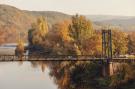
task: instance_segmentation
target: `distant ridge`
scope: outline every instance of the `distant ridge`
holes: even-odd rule
[[[86,15],[86,17],[94,22],[95,22],[96,25],[101,25],[99,26],[105,25],[109,25],[119,27],[123,29],[125,31],[135,31],[135,16],[119,16],[105,15]]]

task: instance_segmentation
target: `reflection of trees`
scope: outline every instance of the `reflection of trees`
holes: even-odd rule
[[[100,64],[96,63],[89,62],[85,61],[86,62],[82,61],[78,61],[74,62],[65,61],[63,62],[58,62],[52,65],[51,66],[51,70],[50,74],[54,79],[55,83],[59,86],[59,89],[86,89],[86,88],[88,89],[96,87],[98,87],[94,85],[98,85],[98,83],[96,79],[100,77],[101,73]]]
[[[33,68],[38,68],[36,67],[40,66],[42,72],[44,72],[47,65],[47,62],[41,61],[36,62],[38,61],[33,61],[32,60],[31,65]]]
[[[128,88],[123,88],[126,86],[131,86],[133,84],[135,88],[135,85],[132,83],[135,83],[135,75],[134,77],[135,73],[135,65],[133,64],[130,65],[125,63],[122,63],[119,67],[116,73],[116,75],[115,73],[112,77],[111,75],[111,79],[110,86],[116,89],[120,89],[118,88],[124,89],[122,88],[127,89],[131,89],[127,87]]]
[[[30,63],[32,63],[32,67],[38,67],[40,66],[42,71],[44,72],[46,67],[49,67],[50,71],[50,75],[54,80],[54,81],[58,86],[59,89],[131,89],[128,87],[132,86],[135,87],[135,85],[133,84],[135,81],[135,76],[134,78],[135,70],[135,65],[121,64],[118,69],[116,73],[117,74],[111,75],[113,76],[103,77],[102,74],[102,67],[103,65],[97,62],[81,61],[45,61],[47,62],[43,61],[35,62],[34,61]],[[128,88],[125,88],[126,87]]]

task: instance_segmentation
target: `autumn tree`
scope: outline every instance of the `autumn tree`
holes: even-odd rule
[[[129,33],[128,38],[128,53],[130,54],[135,53],[135,33],[133,32],[134,33]]]
[[[73,39],[74,38],[70,37],[69,28],[70,23],[71,25],[71,21],[70,20],[66,20],[64,21],[63,21],[53,25],[52,28],[51,33],[50,31],[51,35],[52,36],[48,35],[51,36],[49,38],[50,40],[48,41],[53,41],[52,44],[54,44],[53,47],[53,51],[55,51],[55,53],[62,54],[66,54],[64,55],[68,54],[72,54],[70,55],[76,54],[76,46],[73,41]]]
[[[101,47],[98,45],[101,45],[101,40],[99,36],[97,36],[99,35],[95,33],[92,23],[83,16],[75,15],[77,16],[73,16],[72,19],[72,23],[69,27],[70,36],[74,39],[74,41],[78,47],[77,47],[79,51],[80,49],[81,54],[86,55],[94,55],[95,53],[95,51],[96,53],[98,49],[101,50]]]
[[[19,57],[22,57],[25,49],[24,44],[24,43],[20,38],[17,45],[17,46],[15,50],[15,55]]]
[[[128,44],[128,38],[127,40],[128,36],[125,32],[123,32],[118,29],[113,29],[112,34],[112,41],[113,45],[112,43],[113,47],[113,51],[114,55],[126,54],[128,50],[128,46],[127,48]]]
[[[37,19],[37,22],[32,24],[32,28],[30,29],[28,33],[29,37],[29,42],[32,44],[41,44],[45,39],[46,34],[47,36],[48,30],[48,25],[45,19],[46,18],[41,17]]]
[[[94,32],[93,28],[92,23],[83,16],[75,15],[77,16],[73,16],[72,19],[72,23],[69,28],[70,28],[70,34],[72,38],[76,41],[76,43],[81,45],[83,40],[89,39],[89,38],[93,36],[93,32]]]
[[[82,54],[94,56],[92,57],[101,57],[102,49],[102,40],[101,33],[100,32],[96,32],[92,37],[86,40],[82,43],[82,49],[83,47]]]
[[[68,42],[72,40],[70,36],[69,35],[69,27],[68,29],[70,22],[71,21],[66,20],[64,21],[63,21],[53,25],[52,28],[54,34],[52,35],[56,35],[60,38],[56,40],[61,40],[61,44],[63,41],[63,43],[66,42]]]

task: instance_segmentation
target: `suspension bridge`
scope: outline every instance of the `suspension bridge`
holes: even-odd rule
[[[102,70],[103,68],[103,74],[104,76],[108,75],[112,75],[114,72],[114,70],[117,70],[118,66],[122,63],[135,63],[135,58],[129,58],[125,57],[121,58],[117,57],[114,57],[112,51],[112,34],[111,30],[102,30],[102,56],[98,58],[95,57],[91,57],[91,55],[22,55],[18,57],[19,56],[13,55],[0,55],[0,62],[4,62],[17,61],[89,61],[102,63],[103,65]],[[27,50],[29,50],[28,48]]]
[[[23,55],[20,57],[19,57],[15,55],[0,55],[0,61],[23,61],[21,60],[26,61],[74,61],[78,60],[83,61],[93,61],[108,62],[106,63],[113,62],[120,62],[118,63],[126,62],[130,63],[135,62],[135,58],[125,58],[127,57],[119,58],[115,58],[113,57],[112,48],[112,31],[110,30],[102,30],[102,56],[99,58],[92,57],[89,55],[38,55],[40,56],[36,55]],[[28,48],[27,50],[29,50]]]

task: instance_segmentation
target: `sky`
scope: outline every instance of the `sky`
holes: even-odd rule
[[[57,11],[62,12],[73,15],[74,14],[79,13],[77,14],[92,15],[114,15],[131,16],[135,16],[135,0],[0,0],[0,4],[6,4],[11,5],[23,10],[46,11]]]

